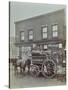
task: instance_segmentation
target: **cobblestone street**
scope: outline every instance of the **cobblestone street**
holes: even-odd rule
[[[27,75],[20,75],[20,74],[15,76],[14,73],[14,69],[12,65],[10,67],[10,88],[22,88],[35,87],[39,87],[52,86],[65,85],[65,82],[58,81],[58,80],[54,78],[55,79],[46,79],[42,76],[36,78],[31,76],[32,75],[25,74]]]

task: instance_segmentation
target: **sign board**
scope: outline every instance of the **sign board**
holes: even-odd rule
[[[48,48],[59,48],[59,45],[57,44],[50,44],[49,43]]]
[[[62,43],[58,44],[50,44],[49,43],[48,48],[62,48]]]

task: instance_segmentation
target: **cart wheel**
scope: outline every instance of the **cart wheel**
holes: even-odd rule
[[[42,67],[42,73],[44,77],[49,78],[53,78],[56,74],[57,68],[56,67],[56,63],[52,60],[47,60],[43,62]]]
[[[30,68],[30,72],[32,76],[37,77],[39,74],[40,73],[39,66],[35,65],[31,65]]]

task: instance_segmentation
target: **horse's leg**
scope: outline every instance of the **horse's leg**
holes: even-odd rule
[[[20,74],[22,74],[22,64],[21,62],[19,66],[20,68]]]
[[[23,72],[25,72],[25,65],[23,68]]]
[[[20,75],[22,72],[22,68],[20,66]]]
[[[25,70],[26,64],[24,64],[23,67],[23,73],[25,76]]]
[[[31,62],[32,61],[28,60],[28,66],[27,64],[28,68],[28,74],[30,71],[30,66]]]
[[[28,65],[28,74],[30,71],[30,65]]]

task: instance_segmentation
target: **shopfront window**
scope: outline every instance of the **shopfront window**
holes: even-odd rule
[[[59,48],[62,48],[62,43],[60,43],[59,46]]]

